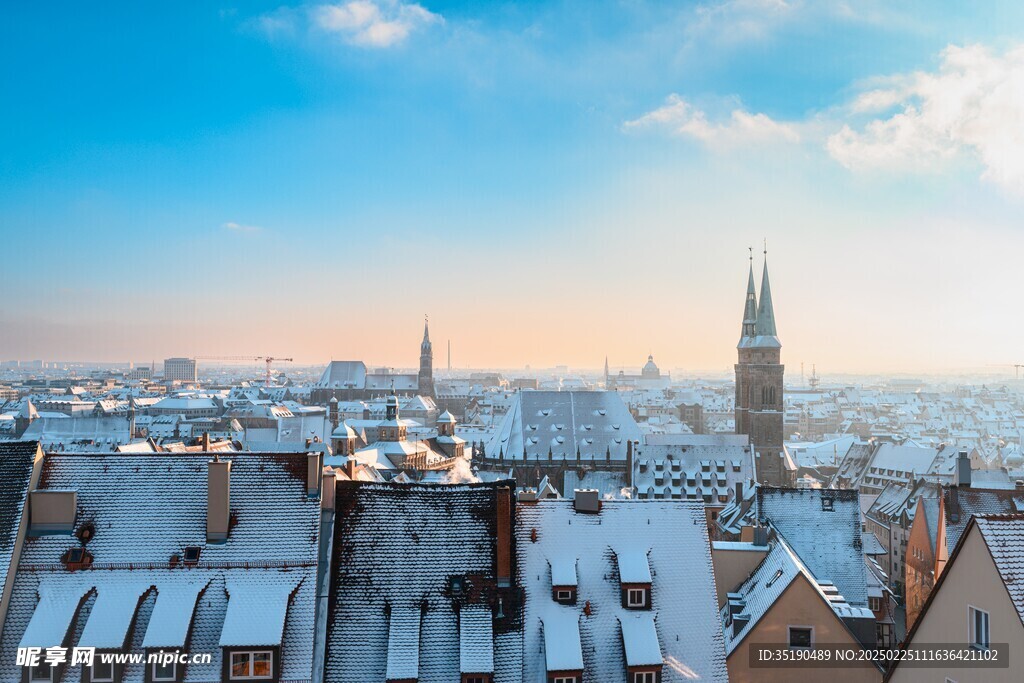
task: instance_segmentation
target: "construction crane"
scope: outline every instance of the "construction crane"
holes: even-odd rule
[[[256,362],[261,361],[265,362],[265,387],[270,388],[271,372],[272,363],[276,361],[289,362],[293,361],[293,358],[274,357],[266,356],[196,356],[195,360],[211,360],[234,361],[251,361]]]
[[[1015,379],[1020,379],[1020,369],[1024,368],[1024,364],[991,364],[986,367],[1015,367]]]

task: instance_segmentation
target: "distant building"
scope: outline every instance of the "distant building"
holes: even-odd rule
[[[671,377],[667,373],[663,375],[653,359],[653,355],[649,355],[646,363],[642,368],[639,375],[627,374],[621,369],[617,375],[610,375],[607,357],[605,361],[605,386],[609,389],[626,389],[630,388],[645,389],[661,389],[668,388],[671,383]]]
[[[423,336],[420,347],[419,368],[417,373],[395,373],[383,368],[368,373],[366,364],[362,361],[333,361],[326,367],[310,393],[310,401],[315,404],[326,405],[332,397],[342,401],[365,400],[384,397],[394,394],[401,396],[421,395],[433,398],[435,393],[433,374],[433,357],[428,325],[425,321]]]
[[[197,361],[192,358],[177,357],[165,359],[164,364],[164,381],[196,382],[198,378],[197,367]]]

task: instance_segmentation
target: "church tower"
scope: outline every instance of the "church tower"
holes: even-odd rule
[[[423,338],[421,344],[420,363],[418,377],[419,395],[434,397],[433,372],[433,362],[432,345],[429,338],[428,319],[425,317]]]
[[[736,382],[735,421],[737,434],[747,434],[756,455],[755,464],[758,481],[780,486],[792,483],[783,455],[783,426],[784,412],[783,389],[784,367],[781,363],[781,345],[777,333],[765,251],[760,297],[755,293],[752,258],[750,266],[740,342],[737,347],[739,360],[735,366]]]

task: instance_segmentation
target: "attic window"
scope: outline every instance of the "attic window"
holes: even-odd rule
[[[197,564],[201,553],[201,548],[197,546],[189,546],[184,549],[183,556],[183,563],[187,565],[193,565]]]
[[[770,587],[781,577],[783,573],[783,569],[778,569],[772,577],[765,583],[766,587]]]
[[[832,498],[822,498],[821,501],[823,511],[834,511],[833,500]]]
[[[461,594],[465,592],[467,585],[465,578],[462,576],[453,576],[449,578],[449,588],[451,593],[456,594]]]

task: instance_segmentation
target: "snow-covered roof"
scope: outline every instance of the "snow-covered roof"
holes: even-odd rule
[[[282,640],[289,599],[301,579],[291,575],[267,575],[255,580],[234,577],[225,583],[225,587],[229,597],[227,610],[219,641],[220,647],[279,646]]]
[[[529,459],[547,459],[549,452],[555,460],[574,460],[578,451],[582,460],[599,461],[606,459],[621,461],[625,459],[627,441],[640,439],[641,433],[634,419],[616,392],[598,391],[522,391],[515,395],[515,399],[494,436],[486,446],[488,457],[498,457],[500,452],[509,460],[523,459],[524,450]]]
[[[141,598],[152,586],[146,581],[126,582],[111,577],[109,581],[97,581],[97,596],[90,612],[83,632],[79,640],[79,646],[106,649],[120,649],[124,647],[128,630],[133,620]]]
[[[133,613],[138,627],[132,631],[128,651],[143,651],[143,643],[177,648],[184,644],[183,634],[191,624],[191,649],[214,654],[211,664],[190,663],[184,683],[198,683],[221,679],[220,639],[229,609],[228,587],[288,580],[299,587],[287,610],[280,660],[282,680],[309,680],[312,667],[321,502],[306,497],[306,455],[226,453],[220,459],[230,461],[232,527],[225,543],[206,544],[208,454],[91,454],[49,453],[44,459],[39,484],[43,490],[76,490],[78,511],[76,531],[88,522],[95,530],[86,547],[93,560],[92,569],[72,572],[60,565],[65,551],[82,545],[77,536],[53,534],[34,537],[23,545],[0,646],[0,680],[19,680],[15,649],[22,640],[52,640],[52,633],[60,632],[57,642],[38,642],[40,648],[60,644],[71,625],[72,643],[79,634],[105,642],[115,641],[132,600],[125,593],[114,597],[109,591],[137,585],[149,588]],[[198,564],[187,567],[180,562],[185,547],[200,548]],[[142,665],[129,665],[124,680],[142,680]],[[68,667],[64,680],[79,680],[81,666]],[[75,610],[84,595],[86,601],[76,617]],[[92,624],[93,617],[108,615]],[[141,627],[149,622],[156,630]]]
[[[465,674],[470,673],[493,673],[495,668],[494,661],[494,641],[492,613],[488,606],[480,605],[470,605],[460,611],[459,630],[460,672]]]
[[[654,616],[648,612],[640,614],[623,614],[619,616],[624,647],[626,663],[629,667],[640,666],[661,665],[663,661],[662,651],[659,643]]]
[[[651,583],[652,580],[647,551],[642,544],[638,545],[630,542],[624,544],[625,548],[616,548],[615,553],[619,571],[620,582],[633,584],[646,583]]]
[[[515,615],[512,601],[504,602],[507,617],[498,619],[494,581],[496,561],[497,488],[511,488],[514,483],[444,485],[432,484],[369,484],[338,481],[336,495],[338,518],[335,528],[331,589],[332,593],[324,680],[328,683],[384,681],[400,668],[422,683],[446,683],[459,680],[463,662],[464,630],[473,626],[474,615],[460,627],[472,609],[481,609],[494,623],[492,644],[495,670],[506,672],[495,680],[513,680],[511,673],[522,656],[521,630],[508,620]],[[474,644],[465,654],[470,661],[485,655],[485,629],[472,638]],[[398,630],[396,619],[408,619],[406,630]],[[453,578],[462,580],[461,586],[453,586]]]
[[[742,640],[755,629],[758,623],[797,577],[803,577],[825,603],[829,605],[838,618],[867,618],[873,615],[867,607],[850,605],[831,582],[816,577],[813,573],[783,538],[777,537],[772,543],[769,552],[755,569],[732,594],[741,604],[735,616],[747,618],[746,623],[739,629],[733,621],[731,600],[721,608],[722,629],[725,637],[727,652],[732,653]]]
[[[760,519],[776,529],[819,581],[832,581],[852,606],[867,606],[866,569],[863,559],[859,495],[857,490],[804,489],[757,487],[757,508]]]
[[[540,618],[544,637],[545,671],[550,672],[584,670],[584,665],[579,624],[579,613],[575,611],[551,611]]]
[[[29,441],[0,442],[0,586],[6,585],[15,547],[15,540],[22,522],[35,459],[39,448],[38,443]]]
[[[623,607],[617,567],[618,557],[637,557],[637,562],[627,559],[627,564],[647,564],[651,585],[651,610],[643,613],[651,618],[662,649],[656,663],[666,662],[662,679],[666,683],[694,680],[725,681],[727,677],[723,636],[719,627],[705,513],[700,502],[604,500],[599,514],[576,513],[571,500],[544,500],[517,508],[516,533],[519,581],[525,593],[522,676],[518,680],[541,680],[551,666],[584,668],[586,680],[603,681],[622,680],[627,658],[622,637],[623,621],[634,618],[639,613]],[[552,600],[549,561],[555,557],[577,558],[578,605],[562,604]],[[556,654],[544,643],[569,644]],[[578,666],[575,640],[579,638],[582,667]],[[590,605],[590,615],[586,616],[586,602]]]
[[[207,586],[210,580],[201,578],[197,580],[186,580],[164,581],[159,585],[156,601],[152,611],[143,641],[143,648],[163,648],[167,649],[184,647],[199,595]]]
[[[1019,617],[1024,621],[1024,514],[995,516],[977,516],[975,520]]]

